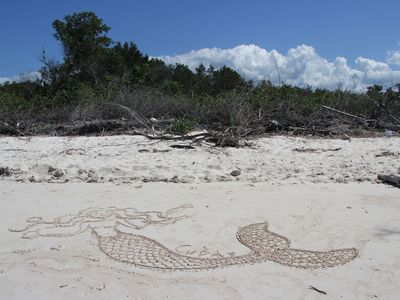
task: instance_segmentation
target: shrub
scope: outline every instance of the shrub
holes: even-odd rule
[[[187,134],[194,129],[197,123],[195,119],[191,118],[181,118],[176,120],[171,124],[170,128],[170,132],[174,134],[184,135]]]

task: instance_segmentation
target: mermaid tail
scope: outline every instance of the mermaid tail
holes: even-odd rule
[[[252,251],[247,254],[233,257],[203,258],[193,257],[182,255],[167,248],[156,241],[141,235],[137,235],[119,232],[113,236],[100,236],[96,234],[101,249],[107,256],[118,261],[132,264],[141,267],[156,269],[171,270],[194,270],[211,269],[233,265],[249,263],[256,263],[269,260],[283,265],[304,268],[322,268],[331,267],[349,262],[357,256],[357,250],[353,248],[333,250],[329,251],[321,252],[296,249],[290,249],[290,241],[286,238],[268,230],[268,223],[256,223],[239,229],[237,237],[240,242]]]

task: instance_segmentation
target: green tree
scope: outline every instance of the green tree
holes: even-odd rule
[[[57,40],[61,42],[64,56],[64,63],[67,67],[69,74],[76,76],[80,79],[96,82],[97,83],[99,79],[99,73],[101,73],[101,62],[107,53],[108,47],[112,44],[112,40],[106,35],[111,28],[102,22],[104,21],[99,18],[92,12],[81,12],[65,16],[63,20],[54,20],[53,27],[55,31],[54,36]]]
[[[203,95],[208,94],[211,89],[211,82],[210,77],[205,66],[201,64],[196,68],[195,77],[194,75],[195,81],[194,87],[192,92],[200,95]]]
[[[108,69],[106,71],[108,76],[112,77],[117,76],[119,77],[128,75],[131,83],[139,83],[143,81],[146,70],[143,68],[144,64],[148,62],[148,57],[143,55],[135,44],[131,42],[129,43],[127,42],[123,43],[117,42],[113,47],[109,49],[106,61],[103,65]]]
[[[145,65],[143,69],[147,72],[145,75],[145,84],[149,86],[155,87],[159,87],[163,86],[164,82],[169,81],[170,81],[172,76],[172,72],[170,68],[161,60],[156,58],[151,58]]]
[[[240,74],[235,71],[227,66],[222,66],[224,67],[214,71],[212,68],[210,72],[212,75],[213,89],[213,93],[217,95],[221,93],[229,91],[238,88],[242,88],[246,87],[249,83],[244,80],[240,75]]]
[[[188,94],[192,93],[192,90],[194,82],[194,75],[192,71],[188,68],[188,66],[181,64],[177,64],[173,67],[172,76],[172,80],[173,80],[179,83],[182,87],[184,93]]]

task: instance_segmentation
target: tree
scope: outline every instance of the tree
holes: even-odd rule
[[[215,71],[213,69],[209,72],[212,74],[213,88],[213,93],[217,95],[224,92],[238,88],[243,88],[248,84],[240,75],[240,74],[235,71],[227,66],[223,66],[223,67]]]
[[[201,95],[208,94],[211,88],[211,82],[210,77],[205,66],[201,64],[194,70],[196,71],[194,75],[195,81],[194,87],[193,89],[193,93],[199,94]]]
[[[55,31],[54,36],[57,40],[61,42],[64,55],[64,63],[68,68],[70,75],[77,75],[81,79],[93,80],[97,82],[100,64],[99,62],[107,52],[108,47],[112,44],[112,40],[106,35],[111,28],[102,22],[104,21],[99,18],[92,12],[81,12],[65,16],[63,20],[54,20],[53,27]]]
[[[181,64],[177,63],[172,69],[172,80],[176,81],[177,82],[182,86],[183,90],[186,94],[190,94],[192,91],[193,86],[194,82],[194,75],[192,71],[188,68],[188,66]]]
[[[137,83],[142,81],[144,76],[145,70],[143,70],[143,67],[146,62],[148,62],[148,57],[143,55],[139,50],[135,44],[131,42],[129,43],[127,42],[123,43],[117,42],[113,47],[109,49],[106,60],[102,65],[107,68],[107,75],[120,77],[127,75],[132,83]]]
[[[143,68],[143,71],[146,71],[145,78],[145,84],[150,85],[148,86],[158,87],[162,86],[164,82],[171,80],[172,74],[172,72],[170,68],[161,60],[156,58],[152,58],[145,64],[145,68]]]

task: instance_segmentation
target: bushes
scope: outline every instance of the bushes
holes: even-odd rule
[[[29,83],[7,84],[0,87],[0,121],[28,122],[69,123],[79,121],[85,121],[115,119],[130,121],[132,117],[130,111],[145,119],[155,118],[163,122],[151,124],[157,128],[175,133],[187,133],[197,125],[217,130],[231,130],[239,134],[247,132],[258,132],[294,127],[326,127],[344,120],[342,116],[320,108],[324,105],[359,116],[365,120],[374,119],[399,125],[400,113],[400,100],[399,93],[389,89],[385,91],[375,87],[373,91],[365,94],[339,90],[335,91],[304,89],[285,85],[280,87],[262,83],[251,89],[244,90],[240,88],[222,93],[216,96],[208,94],[199,95],[171,94],[158,88],[132,84],[124,77],[111,79],[107,85],[99,85],[97,88],[85,83],[77,83],[61,90],[53,97],[48,96],[46,88],[39,83]],[[143,126],[143,124],[131,123],[136,126]],[[376,126],[379,122],[372,122],[371,125]],[[169,123],[162,120],[176,120]],[[126,109],[114,104],[121,104]]]

